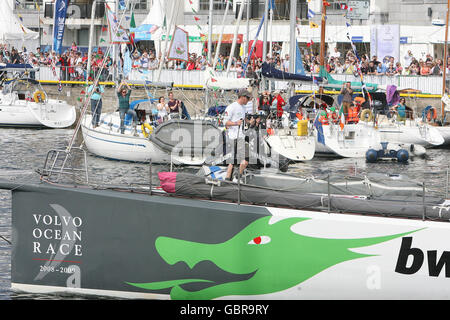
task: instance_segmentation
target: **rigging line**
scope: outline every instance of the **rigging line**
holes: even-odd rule
[[[11,246],[12,242],[8,240],[8,239],[1,235],[0,234],[0,238],[4,240],[9,244],[10,244]]]
[[[90,100],[94,92],[94,90],[97,86],[99,82],[100,75],[104,68],[106,63],[106,59],[103,59],[101,68],[99,73],[96,78],[93,82],[93,89],[89,95],[86,99],[84,103],[83,109],[81,111],[80,118],[78,122],[77,123],[74,133],[70,142],[66,150],[68,154],[71,150],[74,143],[80,127],[84,117]],[[122,14],[121,18],[117,25],[115,32],[117,32],[117,31],[121,25],[126,13],[125,9]],[[115,44],[114,43],[110,43],[110,44],[105,55],[105,56],[109,56],[110,53],[112,48]],[[128,0],[127,6],[127,8],[131,1],[132,0]],[[112,30],[109,31],[112,32]]]

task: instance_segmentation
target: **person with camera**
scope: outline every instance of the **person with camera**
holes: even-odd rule
[[[248,90],[243,89],[238,92],[238,99],[226,108],[224,114],[224,121],[226,129],[226,136],[227,140],[226,142],[227,150],[233,150],[233,160],[228,164],[226,179],[231,181],[233,172],[234,166],[239,164],[239,173],[242,175],[249,162],[249,155],[248,144],[245,140],[245,137],[243,129],[244,121],[246,121],[246,106],[252,96]]]
[[[104,92],[104,88],[102,85],[98,85],[94,90],[94,84],[92,84],[88,89],[88,93],[95,91],[91,94],[91,100],[90,98],[91,104],[92,119],[91,123],[93,128],[94,128],[98,127],[100,119],[100,117],[102,109],[102,95]]]

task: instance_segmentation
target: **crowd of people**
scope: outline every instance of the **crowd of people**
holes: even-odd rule
[[[9,48],[8,45],[0,45],[0,63],[21,64],[29,64],[34,67],[48,67],[57,72],[56,68],[59,68],[59,74],[55,74],[61,81],[86,81],[87,73],[88,53],[80,51],[74,42],[71,47],[59,54],[54,51],[48,50],[44,51],[39,47],[33,52],[24,47],[20,50],[13,47]],[[100,80],[105,81],[112,79],[113,69],[116,65],[110,56],[106,56],[101,48],[94,48],[91,57],[91,71],[89,77],[91,79],[101,71]]]
[[[60,54],[50,50],[43,50],[39,47],[33,52],[29,51],[24,46],[21,50],[7,45],[0,45],[0,63],[28,63],[35,67],[43,65],[54,69],[59,66],[59,78],[64,81],[85,81],[87,76],[92,78],[101,70],[100,81],[111,81],[114,70],[117,66],[123,66],[123,56],[118,63],[114,62],[110,55],[105,55],[101,48],[94,48],[91,56],[92,64],[91,74],[87,75],[88,52],[79,50],[75,42],[71,46]],[[325,56],[325,66],[327,71],[332,74],[351,74],[356,75],[360,72],[364,75],[416,75],[425,76],[432,75],[441,76],[445,68],[443,60],[434,58],[429,54],[416,58],[410,50],[398,61],[393,57],[386,56],[381,59],[375,55],[370,59],[367,54],[361,54],[358,58],[353,50],[348,50],[344,55],[336,47]],[[237,73],[237,77],[244,77],[257,78],[263,63],[262,58],[253,55],[251,61],[247,64],[247,57],[230,57],[220,53],[216,59],[215,71],[227,71],[230,58],[230,71]],[[190,53],[188,61],[172,60],[166,60],[161,68],[171,70],[194,70],[201,71],[206,70],[209,64],[207,55],[204,51],[202,54]],[[155,70],[160,67],[161,55],[150,49],[140,48],[131,55],[133,69],[144,70]],[[267,56],[267,62],[277,69],[282,71],[289,72],[290,59],[289,54],[283,54],[279,44],[273,43],[272,54]],[[303,67],[306,73],[318,73],[320,69],[319,55],[308,50],[302,56]],[[450,57],[447,62],[447,73],[449,72],[450,62]],[[213,51],[212,59],[216,56]]]

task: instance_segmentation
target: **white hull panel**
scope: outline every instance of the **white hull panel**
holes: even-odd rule
[[[101,116],[101,125],[94,129],[91,125],[91,115],[85,116],[81,126],[83,136],[86,146],[90,152],[98,156],[110,159],[117,160],[136,162],[168,163],[188,165],[202,165],[205,159],[196,157],[186,157],[175,155],[173,157],[168,153],[162,150],[147,138],[143,134],[141,129],[138,125],[136,137],[130,126],[125,126],[125,133],[120,135],[119,125],[120,119],[118,114],[105,114]]]
[[[315,153],[316,145],[314,136],[307,136],[283,135],[271,135],[266,140],[270,147],[276,152],[290,160],[295,161],[309,161],[314,157]]]
[[[420,145],[427,148],[442,145],[445,140],[438,130],[434,127],[419,121],[408,120],[404,123],[393,123],[382,121],[378,126],[378,130],[380,133],[380,137],[382,141]],[[367,123],[369,124],[362,123],[361,125],[369,126],[373,127],[373,123]]]
[[[342,131],[338,125],[326,125],[322,126],[325,139],[325,145],[319,142],[317,138],[317,130],[315,130],[316,142],[316,154],[325,154],[347,158],[360,158],[365,157],[366,151],[379,143],[379,134],[372,128],[367,128],[352,124],[347,124]]]
[[[441,134],[444,139],[444,145],[450,145],[450,126],[435,126],[437,127],[432,127],[434,128]]]
[[[76,120],[76,114],[75,107],[69,105],[63,101],[51,100],[44,104],[20,100],[10,105],[0,104],[0,126],[15,127],[13,126],[36,127],[63,128],[70,127]]]

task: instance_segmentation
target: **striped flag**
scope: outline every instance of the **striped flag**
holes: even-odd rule
[[[341,131],[344,130],[345,122],[345,117],[343,105],[342,105],[339,112],[339,118],[340,120],[339,125],[341,129]]]
[[[314,17],[316,13],[312,10],[310,9],[308,9],[307,18],[310,19]]]

